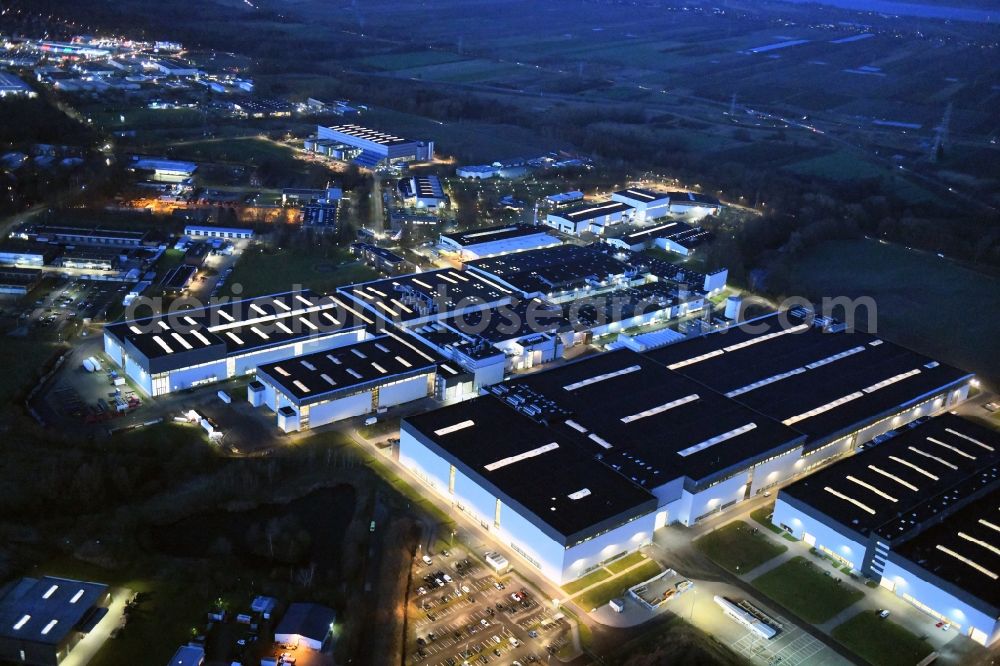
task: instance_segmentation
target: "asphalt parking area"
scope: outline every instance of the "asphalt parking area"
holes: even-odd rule
[[[733,650],[754,663],[772,666],[798,666],[812,661],[814,657],[827,648],[824,644],[793,624],[785,621],[784,626],[789,628],[781,631],[774,639],[767,640],[751,632],[746,633],[732,644]]]

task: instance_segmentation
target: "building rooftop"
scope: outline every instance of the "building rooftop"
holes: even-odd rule
[[[411,320],[437,313],[442,314],[455,311],[460,308],[475,308],[505,302],[513,295],[513,291],[478,273],[451,269],[441,269],[341,287],[339,291],[382,317],[404,321]]]
[[[654,509],[657,501],[651,493],[628,480],[578,447],[576,443],[511,408],[492,396],[485,396],[405,419],[403,427],[421,434],[435,446],[440,454],[520,513],[534,515],[542,528],[554,538],[569,544],[598,532],[603,522],[620,523]]]
[[[440,181],[436,175],[423,175],[400,180],[399,187],[401,195],[405,198],[417,197],[420,198],[444,198],[444,193]]]
[[[633,273],[631,267],[594,246],[561,245],[555,247],[533,250],[467,262],[467,266],[475,272],[486,273],[525,293],[548,293],[585,286],[589,282],[602,282]]]
[[[490,243],[505,241],[516,238],[548,233],[545,229],[536,225],[520,224],[513,224],[496,227],[482,227],[460,232],[447,232],[441,234],[441,238],[449,241],[464,248]]]
[[[606,238],[618,238],[632,245],[654,238],[673,238],[688,233],[698,228],[684,222],[678,221],[668,221],[651,225],[620,225],[613,229],[606,232]]]
[[[404,333],[391,332],[385,335],[347,346],[258,366],[258,375],[264,375],[287,395],[301,404],[307,404],[357,392],[360,388],[384,381],[395,381],[434,370],[444,359],[419,341]]]
[[[583,192],[579,191],[570,191],[547,195],[546,200],[550,203],[559,205],[582,200],[584,196]]]
[[[971,595],[986,602],[995,609],[1000,608],[1000,508],[1000,488],[975,501],[890,552],[890,561],[903,557]]]
[[[561,307],[547,303],[537,298],[529,299],[517,298],[508,306],[474,311],[450,318],[444,322],[448,326],[470,336],[482,338],[492,343],[522,338],[532,334],[569,330],[569,322],[565,317]]]
[[[631,188],[623,190],[617,191],[613,194],[640,202],[644,204],[648,204],[659,201],[667,201],[670,197],[669,193],[641,188]]]
[[[331,632],[335,617],[335,612],[330,608],[316,604],[296,602],[290,605],[275,630],[275,634],[281,634],[296,635],[319,641],[323,640]]]
[[[13,586],[7,594],[0,599],[0,638],[45,644],[58,645],[76,628],[85,623],[108,590],[108,585],[50,577],[43,577],[39,579],[25,578]]]
[[[614,201],[605,201],[585,204],[567,210],[556,212],[551,214],[575,223],[598,218],[608,215],[634,209],[633,207],[626,203]]]
[[[501,397],[523,393],[525,403],[555,404],[562,417],[548,419],[552,429],[578,440],[586,455],[597,456],[637,484],[651,488],[683,476],[699,483],[726,476],[733,469],[791,448],[803,438],[798,433],[630,350],[619,350],[590,357],[517,379],[491,389]]]
[[[258,297],[127,321],[105,327],[105,331],[131,344],[149,359],[178,356],[179,367],[184,367],[183,358],[190,352],[211,348],[229,355],[281,344],[318,335],[353,329],[374,323],[374,319],[362,313],[352,304],[336,297],[320,296],[307,290]]]
[[[33,90],[26,83],[16,76],[6,71],[0,71],[0,93],[13,92],[27,92]]]
[[[935,516],[991,484],[1000,486],[1000,434],[952,414],[944,414],[921,423],[904,426],[880,443],[842,460],[784,488],[781,493],[803,502],[842,524],[866,536],[875,533],[888,540],[905,538]]]
[[[194,645],[186,645],[179,647],[169,662],[167,666],[201,666],[204,660],[205,652],[202,647]]]
[[[389,146],[401,145],[412,142],[404,138],[387,133],[353,124],[343,124],[327,127],[329,129],[354,138],[370,141],[382,145]]]
[[[681,204],[685,203],[696,204],[708,207],[717,207],[722,205],[719,200],[708,195],[691,192],[668,192],[671,205],[676,204]]]
[[[806,434],[811,442],[870,423],[903,405],[915,403],[971,377],[971,375],[865,333],[848,331],[828,332],[817,322],[791,313],[777,313],[648,352],[648,356],[674,370]]]

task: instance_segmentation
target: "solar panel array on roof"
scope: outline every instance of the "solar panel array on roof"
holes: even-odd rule
[[[355,138],[373,142],[384,146],[398,145],[409,143],[409,141],[401,137],[395,135],[353,124],[343,124],[341,125],[331,126],[327,129]]]

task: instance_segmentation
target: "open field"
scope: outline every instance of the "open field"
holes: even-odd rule
[[[817,298],[825,296],[872,297],[877,305],[877,320],[872,332],[935,358],[975,372],[994,383],[1000,382],[1000,358],[995,328],[1000,316],[1000,278],[977,272],[932,254],[869,240],[829,241],[805,253],[796,263],[792,278],[806,296]]]
[[[734,521],[699,538],[695,543],[696,547],[721,566],[732,572],[739,573],[746,573],[767,561],[786,551],[787,547],[774,545],[763,535],[751,533],[751,526],[742,521]]]
[[[864,593],[838,583],[834,577],[826,575],[813,563],[799,556],[752,580],[752,584],[765,594],[784,606],[807,622],[820,625],[863,597]]]
[[[606,565],[606,568],[615,574],[621,573],[622,571],[640,563],[647,559],[643,553],[636,551],[618,559]]]
[[[331,292],[335,287],[377,278],[378,274],[370,268],[360,263],[344,249],[328,245],[299,245],[278,249],[257,246],[247,249],[238,261],[226,287],[230,294],[245,297],[273,293],[278,285],[283,289],[290,289],[294,284],[321,292]],[[238,284],[242,290],[237,295],[233,290]]]
[[[572,595],[585,588],[610,578],[611,574],[604,568],[598,568],[582,577],[566,584],[562,586],[563,591],[568,595]]]
[[[929,654],[933,649],[931,645],[903,627],[890,620],[879,618],[875,611],[863,611],[833,629],[832,636],[851,650],[875,666],[909,666],[918,662]]]

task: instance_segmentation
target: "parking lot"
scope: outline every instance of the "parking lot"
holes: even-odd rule
[[[410,595],[411,626],[413,630],[406,643],[409,663],[431,666],[456,666],[463,663],[536,663],[559,651],[569,638],[569,624],[546,600],[538,598],[514,572],[499,576],[459,546],[432,557],[429,565],[419,558],[414,563],[413,586]]]
[[[791,622],[786,621],[782,618],[775,616],[774,618],[782,627],[777,636],[768,640],[748,631],[730,645],[733,650],[755,664],[790,666],[798,666],[805,663],[822,663],[816,661],[826,649],[825,645]]]

